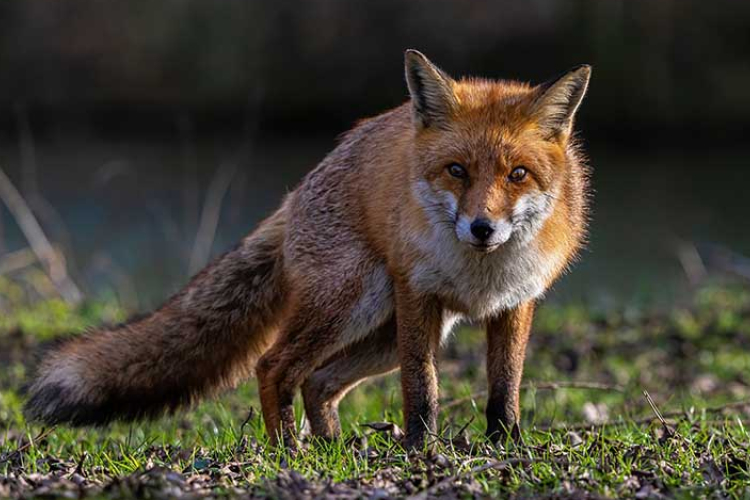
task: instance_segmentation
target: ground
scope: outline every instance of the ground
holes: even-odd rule
[[[654,312],[645,307],[596,313],[583,306],[541,306],[527,357],[522,407],[523,442],[492,447],[483,440],[484,339],[479,329],[460,328],[441,358],[441,429],[429,451],[408,456],[398,443],[401,404],[397,374],[361,385],[341,405],[345,436],[340,442],[324,443],[305,438],[303,450],[294,456],[267,447],[254,380],[215,400],[151,423],[119,424],[102,429],[45,428],[25,421],[21,413],[23,383],[27,383],[35,353],[53,338],[85,329],[87,325],[121,320],[126,314],[110,303],[93,303],[74,309],[56,300],[8,308],[0,318],[0,497],[141,497],[148,498],[222,496],[377,498],[412,496],[419,498],[459,498],[504,495],[520,497],[721,497],[750,498],[750,291],[726,284],[696,291],[693,302]],[[304,421],[298,404],[298,419]]]

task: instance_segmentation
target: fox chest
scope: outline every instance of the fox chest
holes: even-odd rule
[[[441,248],[439,252],[431,252],[430,256],[413,268],[410,278],[412,286],[420,292],[434,294],[442,298],[449,308],[473,320],[481,320],[542,295],[560,268],[560,259],[553,255],[546,255],[532,246],[518,247],[511,244],[490,254],[481,254],[461,248]]]

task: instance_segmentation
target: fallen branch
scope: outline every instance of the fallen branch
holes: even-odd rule
[[[68,275],[65,261],[61,253],[57,252],[48,239],[28,205],[2,169],[0,167],[0,197],[10,211],[30,245],[37,258],[43,265],[48,275],[63,299],[68,302],[74,304],[79,303],[82,299],[82,294],[77,286]]]

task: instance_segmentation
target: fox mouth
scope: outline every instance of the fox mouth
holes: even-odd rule
[[[489,253],[497,249],[500,245],[499,243],[489,244],[480,244],[470,243],[470,246],[476,251],[482,253]]]

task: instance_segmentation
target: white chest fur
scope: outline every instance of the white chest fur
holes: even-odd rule
[[[542,295],[552,275],[559,266],[559,256],[542,254],[535,242],[521,243],[512,239],[490,254],[479,253],[459,242],[445,231],[434,229],[429,237],[417,242],[425,257],[413,269],[410,277],[412,285],[421,292],[437,294],[456,306],[457,312],[464,314],[470,319],[479,320]]]

